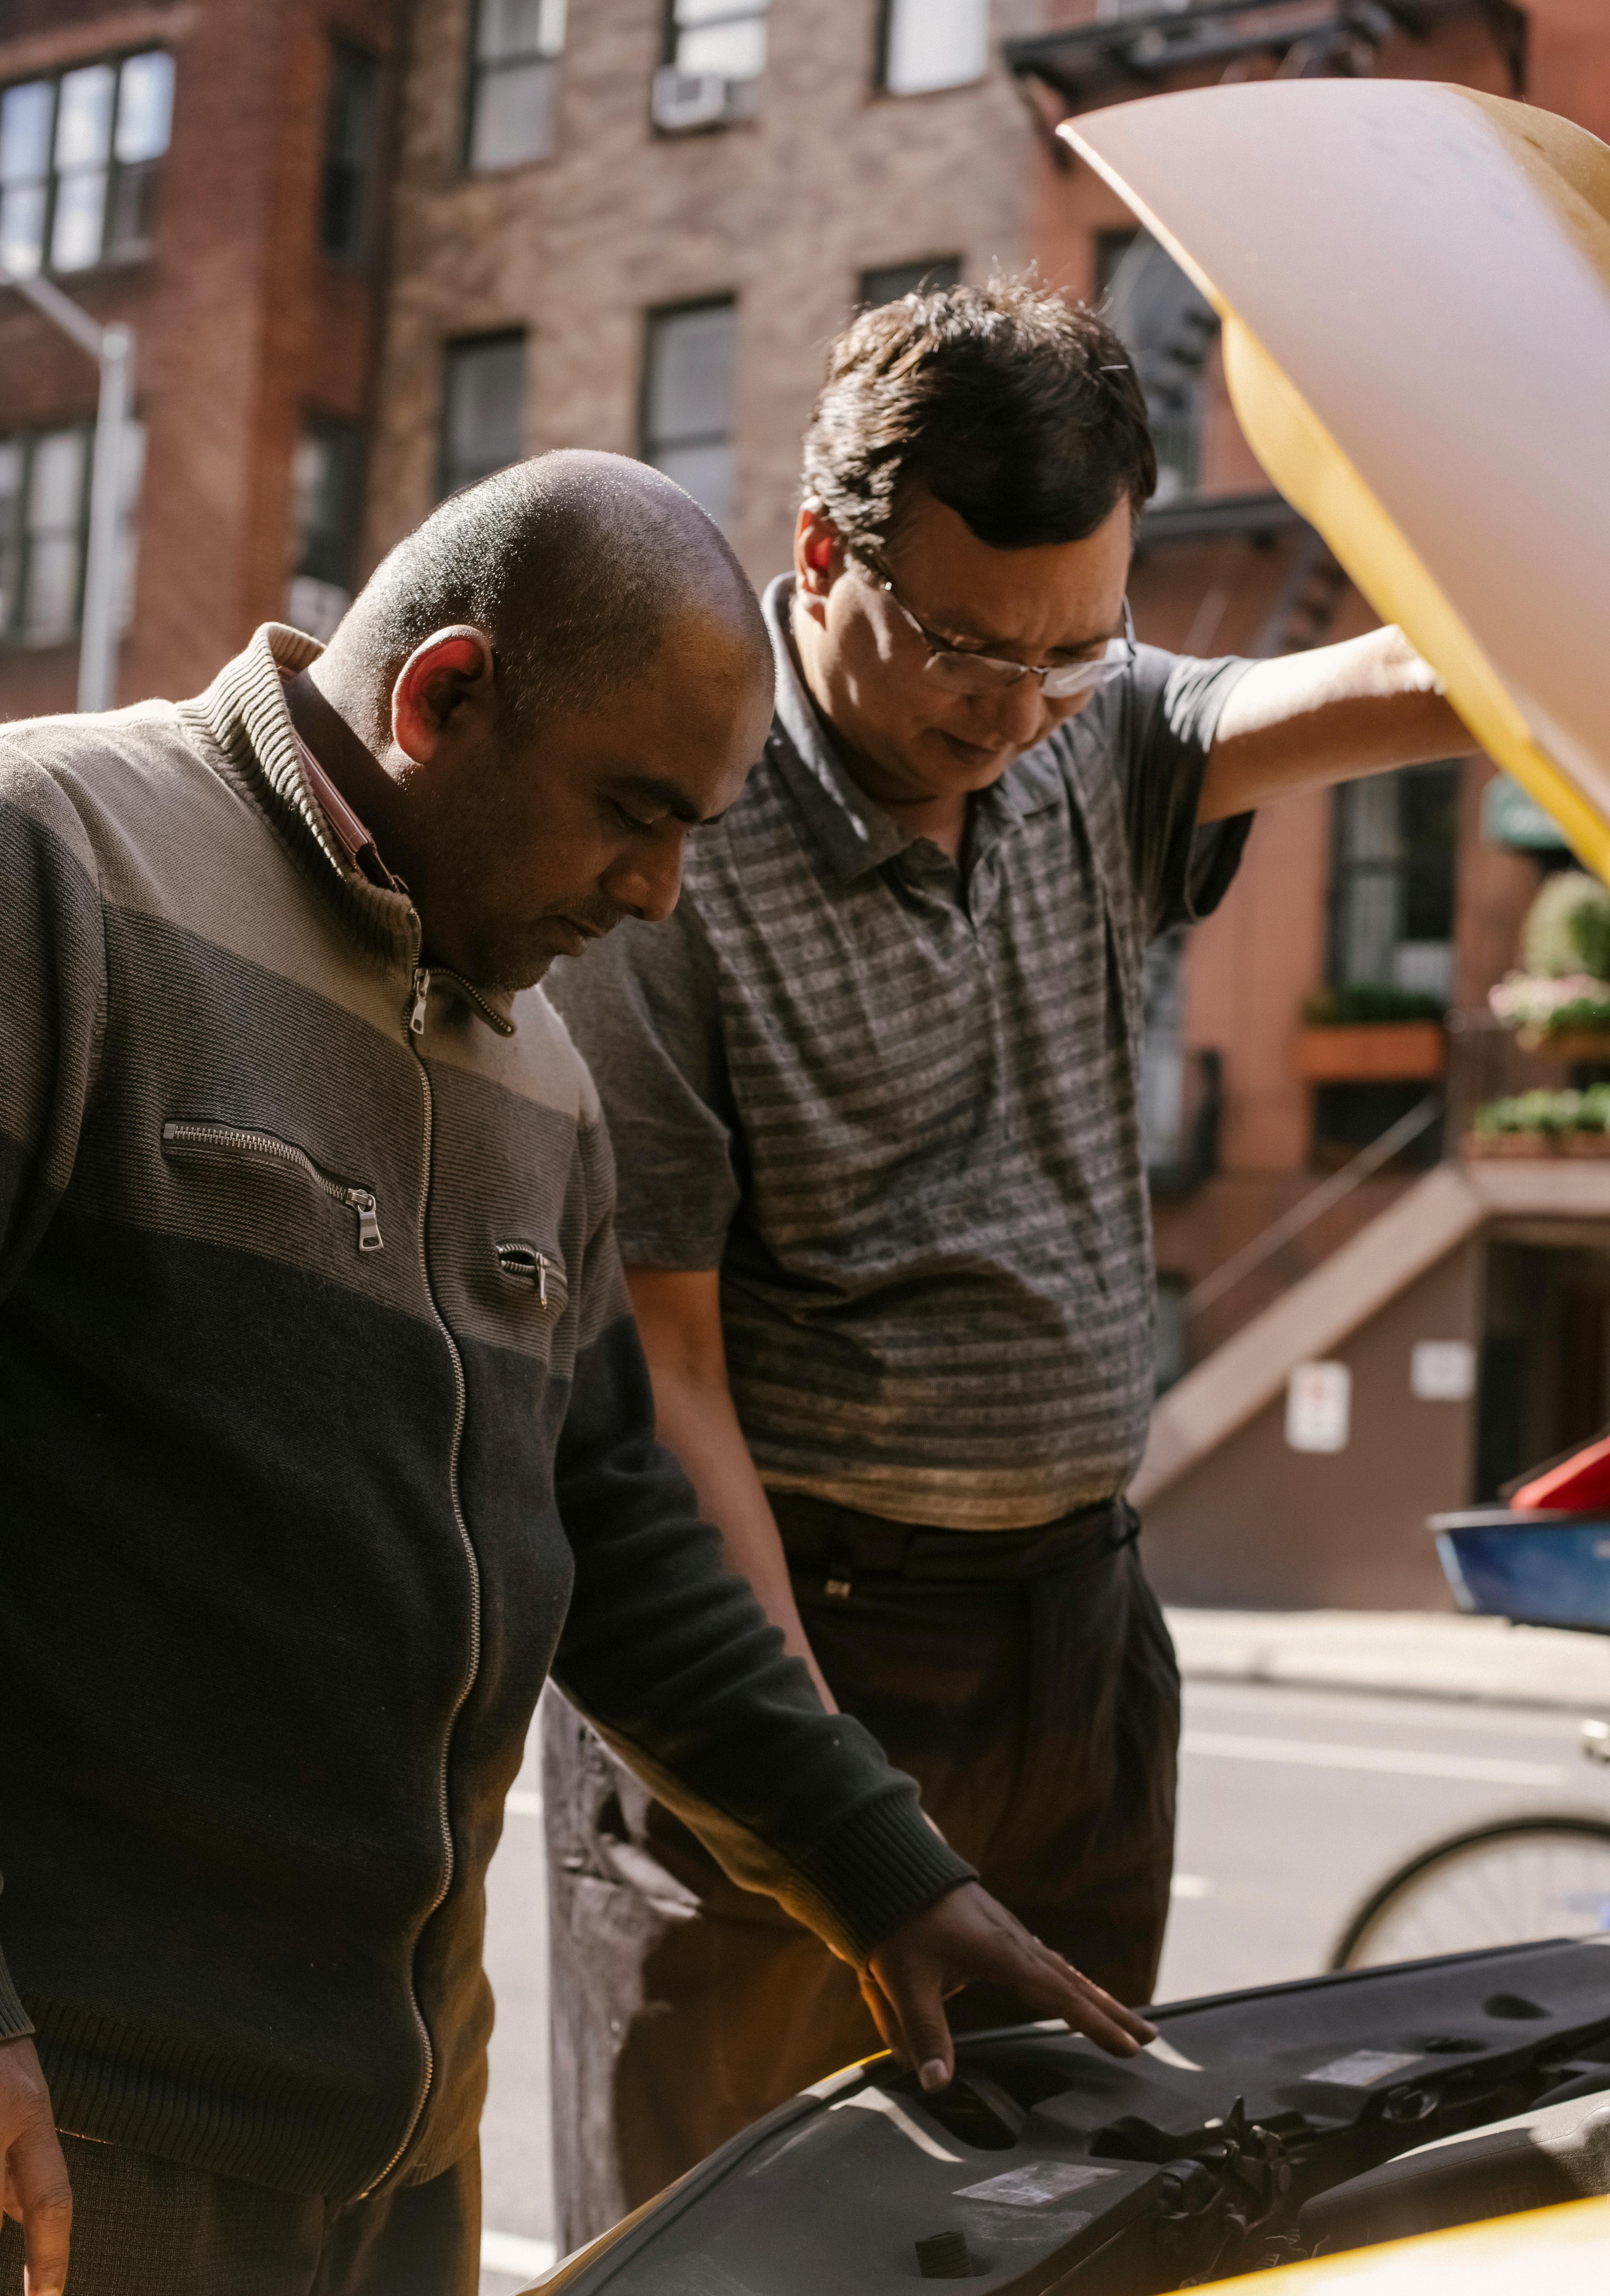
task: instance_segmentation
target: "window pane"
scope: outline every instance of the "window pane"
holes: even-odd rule
[[[678,28],[697,25],[720,19],[761,17],[767,12],[768,0],[677,0],[674,20]]]
[[[0,182],[10,184],[44,176],[48,168],[53,109],[53,89],[50,82],[40,81],[12,86],[0,98]]]
[[[718,524],[725,524],[730,512],[732,487],[732,448],[727,441],[692,447],[662,448],[651,458],[655,466],[694,496]]]
[[[959,257],[934,257],[923,261],[877,267],[862,273],[858,300],[864,306],[879,307],[914,292],[939,291],[960,283],[961,264]]]
[[[53,529],[76,528],[83,511],[86,462],[86,436],[76,430],[45,434],[35,442],[28,510],[28,523],[30,533],[37,536]]]
[[[65,73],[61,82],[55,139],[55,165],[62,169],[94,167],[104,162],[109,154],[117,73],[113,66],[100,64]]]
[[[563,0],[481,0],[477,17],[476,56],[483,62],[558,55],[563,48],[566,11]]]
[[[766,25],[763,18],[755,19],[683,32],[678,36],[675,61],[678,70],[690,75],[711,75],[737,83],[759,78],[766,62]]]
[[[37,539],[30,547],[23,626],[26,636],[38,644],[70,636],[78,619],[80,559],[80,545],[76,535]]]
[[[342,589],[349,588],[360,500],[361,434],[356,425],[329,422],[310,425],[296,445],[292,467],[296,573]]]
[[[478,78],[470,142],[469,164],[473,169],[490,170],[515,166],[548,156],[552,150],[556,70],[553,63],[542,61],[495,67],[483,71]]]
[[[0,267],[17,276],[31,275],[38,270],[42,259],[46,188],[42,184],[15,184],[0,193]]]
[[[169,141],[174,73],[173,58],[165,51],[154,51],[126,60],[121,71],[117,117],[115,155],[119,161],[129,163],[154,160],[165,153]]]
[[[731,430],[735,378],[735,309],[730,303],[660,316],[652,322],[647,403],[648,458],[665,469],[660,448],[680,443],[724,438]]]
[[[360,262],[367,248],[371,171],[379,65],[372,56],[339,45],[333,50],[321,195],[320,237],[324,250],[337,260]]]
[[[108,171],[98,168],[59,177],[52,235],[51,264],[58,271],[70,271],[92,266],[101,258]]]
[[[450,492],[521,458],[523,449],[524,337],[517,336],[448,346],[443,429],[443,492]]]
[[[160,171],[160,161],[151,160],[117,168],[113,173],[105,231],[104,253],[109,256],[132,256],[149,248],[154,230],[156,189]]]
[[[885,76],[887,88],[895,93],[919,93],[967,83],[982,76],[988,61],[988,0],[891,0]]]

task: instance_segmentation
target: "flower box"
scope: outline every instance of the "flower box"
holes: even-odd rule
[[[1442,1076],[1447,1063],[1447,1041],[1441,1024],[1429,1021],[1305,1026],[1299,1037],[1299,1073],[1313,1083],[1359,1083],[1431,1079]]]
[[[1517,1031],[1520,1046],[1529,1054],[1542,1054],[1570,1063],[1610,1063],[1610,1029],[1579,1028],[1555,1029],[1528,1022]]]
[[[1589,1131],[1551,1131],[1537,1130],[1499,1133],[1466,1133],[1462,1143],[1462,1155],[1468,1160],[1522,1159],[1610,1159],[1610,1133]]]

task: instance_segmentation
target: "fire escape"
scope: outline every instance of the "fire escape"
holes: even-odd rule
[[[1191,5],[1134,5],[1132,0],[1111,0],[1099,21],[1006,42],[1004,53],[1056,167],[1071,170],[1078,162],[1052,130],[1068,114],[1171,89],[1272,75],[1289,78],[1368,76],[1384,41],[1400,35],[1421,43],[1457,19],[1484,21],[1516,94],[1524,90],[1526,15],[1508,0],[1191,0]],[[1273,491],[1203,495],[1187,487],[1154,504],[1141,523],[1140,548],[1235,537],[1265,547],[1301,529],[1293,565],[1261,639],[1259,652],[1276,654],[1320,642],[1346,589],[1345,578],[1318,536]],[[1138,338],[1113,314],[1131,347],[1155,417],[1163,420],[1205,362],[1215,323],[1200,299],[1191,291],[1174,296],[1172,315]],[[1122,300],[1121,266],[1113,300]]]

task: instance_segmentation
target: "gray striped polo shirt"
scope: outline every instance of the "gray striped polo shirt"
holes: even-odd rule
[[[681,903],[665,924],[624,923],[580,959],[555,964],[546,984],[594,1070],[619,1160],[619,1238],[628,1265],[719,1271],[729,1377],[741,1423],[764,1482],[904,1521],[984,1531],[1032,1526],[1123,1489],[1141,1455],[1154,1383],[1153,1255],[1138,1104],[1143,949],[1154,932],[1212,908],[1234,874],[1251,818],[1198,830],[1197,797],[1220,709],[1246,664],[1180,658],[1151,649],[976,800],[965,871],[873,806],[845,769],[803,684],[787,633],[791,578],[765,600],[779,660],[776,716],[765,751],[737,804],[689,842]]]

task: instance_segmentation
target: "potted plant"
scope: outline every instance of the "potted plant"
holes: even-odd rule
[[[1522,939],[1522,965],[1492,989],[1489,1002],[1498,1019],[1517,1030],[1524,1048],[1577,1062],[1610,1062],[1610,890],[1583,872],[1570,871],[1549,877],[1539,890],[1527,914]]]
[[[1447,1063],[1442,1002],[1431,995],[1386,983],[1356,982],[1332,988],[1305,1000],[1302,1010],[1303,1028],[1299,1048],[1299,1071],[1309,1081],[1318,1083],[1413,1081],[1441,1077]]]
[[[1466,1158],[1566,1156],[1610,1158],[1610,1085],[1599,1084],[1581,1092],[1537,1090],[1488,1103],[1477,1111],[1463,1144]]]

